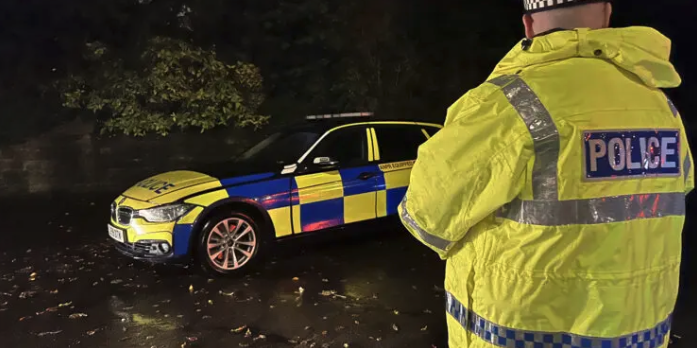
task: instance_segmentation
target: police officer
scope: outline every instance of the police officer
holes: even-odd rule
[[[680,114],[660,89],[677,87],[682,81],[669,61],[671,41],[655,30],[647,27],[608,28],[612,8],[609,2],[589,0],[525,0],[524,26],[527,37],[504,57],[486,82],[467,93],[449,108],[444,128],[420,148],[408,191],[400,207],[400,217],[413,235],[447,260],[445,284],[450,347],[638,348],[666,347],[678,288],[686,194],[693,188],[692,160]]]

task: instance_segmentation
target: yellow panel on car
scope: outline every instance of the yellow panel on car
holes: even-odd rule
[[[277,238],[287,236],[292,234],[291,207],[289,206],[268,210],[268,213],[271,219],[275,229],[275,233]]]
[[[178,221],[178,224],[193,224],[198,216],[203,212],[204,208],[202,207],[195,207],[188,213]]]
[[[164,204],[169,203],[194,194],[208,190],[218,188],[222,186],[219,180],[214,181],[201,183],[194,186],[183,188],[167,194],[158,197],[150,200],[152,202],[158,204]]]
[[[384,177],[387,190],[388,189],[403,187],[405,187],[409,185],[411,169],[416,161],[404,161],[402,162],[396,162],[383,164],[379,165],[380,170],[384,172]]]
[[[184,201],[187,203],[199,205],[204,206],[208,206],[218,201],[225,199],[229,197],[227,190],[221,189],[222,190],[215,191],[197,196],[191,198]]]
[[[361,194],[348,196],[344,197],[344,222],[349,223],[373,219],[375,218],[375,191]]]
[[[383,217],[387,216],[387,195],[385,190],[381,190],[376,192],[377,196],[376,205],[376,209],[377,217]]]
[[[311,174],[297,177],[295,178],[298,189],[300,205],[305,204],[329,200],[343,197],[343,185],[340,173],[337,171],[331,171],[331,172]]]
[[[300,206],[298,205],[293,205],[292,208],[292,221],[293,231],[296,233],[300,233],[302,230],[302,226],[300,220]]]
[[[135,235],[133,240],[128,239],[130,240],[128,241],[134,243],[143,240],[150,240],[165,241],[172,245],[172,233],[168,232],[153,232],[155,233],[151,233],[139,235]]]

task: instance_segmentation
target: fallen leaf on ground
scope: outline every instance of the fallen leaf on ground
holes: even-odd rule
[[[298,292],[301,296],[304,292],[305,290],[303,287],[299,287]]]
[[[32,318],[32,316],[27,316],[19,318],[19,320],[17,321],[21,322],[28,319]]]
[[[399,315],[399,311],[398,310],[394,310],[393,312],[395,315]]]
[[[124,281],[120,279],[115,279],[110,282],[110,283],[115,285],[118,284],[122,283]]]
[[[76,319],[81,318],[88,317],[88,315],[84,313],[74,313],[69,316],[70,319]]]
[[[208,304],[211,305],[213,305],[213,301],[212,300],[208,300]]]
[[[190,293],[193,293],[194,292],[194,288],[193,285],[190,285],[189,290]]]
[[[198,340],[198,338],[196,337],[187,337],[187,340],[190,342],[194,342]]]
[[[345,348],[349,348],[349,344],[348,343],[344,343],[343,347]]]
[[[322,282],[326,282],[325,283],[329,282],[329,280],[325,278],[324,279],[323,277]]]
[[[426,331],[428,328],[427,324],[426,326],[422,327],[421,330],[422,331]]]
[[[295,281],[299,281],[299,278],[297,277],[293,277],[292,280]]]
[[[35,296],[36,295],[36,291],[25,291],[21,293],[20,292],[19,298],[22,299],[31,298]]]
[[[260,334],[260,335],[253,339],[253,341],[262,340],[266,339],[266,336],[262,334]]]
[[[219,291],[219,294],[224,296],[233,297],[235,292],[234,291],[232,292],[227,293],[222,291]]]
[[[249,327],[245,333],[244,337],[246,337],[247,338],[252,336],[251,328],[250,330]]]
[[[240,333],[246,329],[247,327],[248,326],[244,325],[242,326],[241,326],[237,328],[231,330],[232,333]]]
[[[59,292],[56,288],[56,290],[52,290],[51,289],[50,294],[57,294]]]
[[[63,303],[58,305],[59,308],[67,307],[72,305],[73,302],[71,301],[69,302]]]
[[[90,336],[94,335],[99,329],[94,329],[96,330],[91,330],[86,332],[87,335]]]
[[[58,330],[60,331],[55,331],[43,332],[36,335],[40,337],[51,335],[56,335],[62,332],[62,330]]]
[[[392,324],[392,329],[395,331],[399,331],[399,326],[398,328],[397,324]]]

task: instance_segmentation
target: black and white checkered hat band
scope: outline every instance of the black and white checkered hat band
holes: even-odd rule
[[[609,0],[524,0],[524,4],[526,12],[536,12],[558,8],[576,5],[580,5],[589,3],[594,2],[609,2]]]

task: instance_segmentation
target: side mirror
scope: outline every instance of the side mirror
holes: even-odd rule
[[[338,165],[338,161],[334,161],[329,157],[315,157],[312,163],[316,165],[323,166],[334,166]]]

